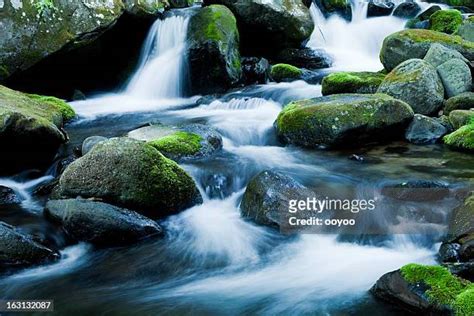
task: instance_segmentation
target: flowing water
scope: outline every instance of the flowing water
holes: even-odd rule
[[[467,186],[474,173],[470,155],[449,151],[439,145],[417,146],[399,143],[342,151],[306,150],[278,145],[272,125],[281,108],[290,101],[320,96],[322,87],[301,81],[248,87],[200,105],[195,104],[196,98],[185,98],[186,64],[183,56],[188,15],[177,14],[155,22],[144,46],[140,64],[125,90],[72,104],[82,118],[66,127],[71,139],[66,152],[90,135],[120,136],[144,124],[159,121],[166,124],[200,122],[215,126],[224,137],[224,147],[221,153],[207,160],[182,165],[197,182],[204,196],[204,203],[162,221],[167,237],[126,248],[97,250],[85,244],[63,247],[61,236],[43,220],[38,210],[44,201],[33,193],[36,186],[50,177],[30,181],[32,175],[11,179],[0,179],[0,184],[12,187],[28,202],[14,213],[0,213],[0,218],[54,243],[61,251],[62,259],[57,263],[23,271],[0,279],[0,298],[54,298],[56,311],[69,315],[99,314],[139,315],[174,314],[245,314],[379,315],[396,315],[396,311],[374,301],[367,291],[380,276],[409,262],[434,263],[440,240],[445,232],[449,212],[457,203],[453,193]],[[248,181],[259,172],[268,169],[278,170],[293,177],[318,192],[332,197],[381,199],[372,217],[365,219],[369,224],[383,225],[395,214],[407,214],[408,225],[416,225],[420,235],[390,235],[372,239],[363,236],[309,235],[286,235],[241,219],[239,204]],[[325,20],[314,6],[310,9],[317,26],[308,46],[322,47],[336,57],[335,69],[380,69],[377,54],[384,36],[403,27],[403,20],[392,17],[366,19],[364,13],[356,12],[354,22],[348,23],[336,16]],[[439,180],[449,185],[453,194],[439,201],[411,203],[393,200],[382,196],[379,189],[386,183],[407,181],[412,179]],[[426,219],[415,216],[419,210],[436,215]],[[349,160],[351,154],[364,155],[365,162]],[[367,5],[357,4],[360,10],[366,10]]]

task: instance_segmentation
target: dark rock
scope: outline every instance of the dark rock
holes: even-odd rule
[[[350,1],[346,0],[340,0],[342,1],[334,0],[317,0],[316,3],[326,17],[328,17],[333,14],[336,14],[344,18],[345,20],[350,21],[352,20],[352,7]]]
[[[448,133],[448,131],[445,126],[436,119],[419,114],[415,114],[414,118],[408,127],[404,137],[410,142],[416,144],[431,144],[436,142],[443,136]]]
[[[382,188],[381,193],[385,196],[387,196],[398,200],[407,201],[421,202],[426,201],[436,201],[441,200],[447,197],[450,192],[449,187],[445,184],[440,182],[424,180],[411,180],[406,182],[387,185]]]
[[[296,66],[297,67],[309,69],[316,69],[327,68],[332,66],[332,59],[324,50],[320,49],[314,50],[316,49],[304,48],[300,49],[296,48],[287,48],[279,53],[275,59],[280,63],[284,63]]]
[[[21,203],[21,198],[17,195],[13,189],[0,185],[0,205],[17,204]]]
[[[44,213],[47,218],[61,225],[69,236],[74,240],[87,242],[101,246],[118,246],[130,244],[154,236],[162,235],[162,229],[156,222],[141,215],[133,211],[116,207],[105,203],[87,200],[77,199],[70,199],[66,200],[54,200],[47,203]]]
[[[421,7],[415,2],[413,1],[409,1],[411,2],[405,2],[401,3],[397,6],[393,12],[393,16],[399,17],[402,18],[411,18],[416,17],[419,12],[421,11]]]
[[[368,5],[367,13],[367,17],[375,17],[386,16],[391,15],[396,5],[392,2],[378,2],[376,3],[372,0],[371,0]]]
[[[269,79],[271,67],[267,59],[263,58],[253,57],[242,57],[242,62],[243,80],[246,85],[257,84],[265,84]]]

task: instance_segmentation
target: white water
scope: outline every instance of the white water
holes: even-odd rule
[[[23,181],[16,181],[12,179],[6,178],[0,178],[0,185],[10,188],[16,193],[21,200],[21,206],[26,209],[32,211],[40,211],[44,208],[40,204],[36,202],[32,195],[35,188],[39,185],[53,179],[53,176],[48,175],[33,180]]]

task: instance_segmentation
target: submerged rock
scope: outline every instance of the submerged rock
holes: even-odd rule
[[[385,77],[385,74],[374,72],[336,72],[338,73],[333,73],[323,78],[322,85],[322,94],[325,95],[345,93],[364,93],[371,94],[375,93]]]
[[[50,164],[59,146],[67,140],[67,136],[61,129],[63,123],[68,117],[66,113],[74,113],[70,107],[64,102],[58,102],[46,101],[38,96],[32,96],[0,86],[0,142],[2,145],[2,160],[3,162],[0,166],[0,174],[10,173],[14,173],[29,167],[43,167]]]
[[[439,120],[422,115],[416,114],[408,127],[404,137],[410,142],[416,144],[431,144],[436,142],[449,131],[447,129]]]
[[[332,59],[324,50],[320,49],[319,50],[308,48],[288,48],[283,50],[279,53],[275,59],[279,62],[288,64],[293,65],[297,67],[309,69],[316,69],[327,68],[332,66]]]
[[[77,241],[82,241],[101,246],[118,246],[131,244],[149,237],[161,235],[163,233],[161,228],[156,222],[141,215],[133,211],[121,208],[108,204],[89,200],[77,199],[68,199],[64,200],[52,200],[47,203],[44,213],[46,217],[56,223],[60,224],[71,238]]]
[[[426,201],[436,201],[441,200],[445,198],[449,195],[450,191],[448,186],[444,183],[439,182],[435,181],[419,180],[413,180],[405,182],[387,185],[382,188],[381,193],[385,196],[387,196],[398,200],[407,201],[421,202]]]
[[[445,91],[445,95],[449,98],[471,90],[472,88],[472,79],[471,72],[469,67],[463,60],[459,59],[452,59],[448,61],[437,67],[437,71],[442,81]]]
[[[388,74],[383,81],[378,89],[378,93],[385,93],[393,97],[406,102],[411,106],[415,113],[427,115],[433,114],[443,106],[444,96],[444,90],[442,82],[437,73],[435,68],[426,62],[420,59],[412,59],[404,62],[399,65]]]
[[[437,11],[430,16],[430,29],[436,31],[451,34],[456,33],[463,21],[462,15],[460,11],[453,9],[448,9],[446,10],[441,10]]]
[[[274,54],[274,52],[288,47],[299,47],[303,41],[310,37],[314,27],[308,8],[303,4],[301,0],[287,0],[283,1],[269,0],[204,0],[204,4],[222,4],[226,6],[233,12],[237,19],[242,39],[242,44],[244,52],[248,54],[254,54],[258,51],[264,51],[265,54]]]
[[[54,194],[55,198],[73,198],[80,197],[101,199],[108,203],[133,209],[153,218],[158,218],[177,213],[202,201],[201,196],[192,178],[174,162],[166,158],[157,150],[144,142],[127,138],[113,138],[107,141],[98,144],[89,152],[69,165],[61,176],[59,182],[59,186]]]
[[[294,66],[287,64],[277,64],[272,66],[270,75],[273,80],[277,82],[287,81],[291,81],[301,79],[303,75],[303,71],[300,69]]]
[[[309,198],[317,197],[315,193],[302,185],[290,177],[280,173],[271,171],[264,171],[252,178],[247,187],[240,206],[241,212],[243,217],[250,219],[258,224],[263,225],[282,228],[288,225],[288,218],[291,214],[289,212],[290,200],[305,200]]]
[[[449,114],[451,111],[456,110],[467,110],[474,109],[474,93],[472,92],[466,92],[464,93],[463,93],[448,99],[445,106],[444,111],[445,114]]]
[[[242,58],[242,62],[243,80],[246,85],[257,84],[265,84],[269,79],[271,69],[271,65],[269,64],[268,60],[264,58],[252,57],[245,57],[247,58]]]
[[[14,227],[0,221],[0,271],[4,271],[11,268],[27,267],[29,266],[41,264],[59,259],[59,255],[51,250],[34,241],[31,237],[18,231]]]
[[[223,92],[239,81],[242,74],[239,47],[239,32],[237,28],[236,19],[230,10],[224,6],[220,5],[214,5],[200,9],[196,15],[192,15],[188,30],[188,59],[190,71],[191,94],[210,94],[218,92]]]
[[[2,205],[17,204],[21,203],[21,198],[17,195],[13,189],[0,185],[0,206]]]
[[[401,137],[405,128],[413,117],[413,110],[404,102],[383,94],[340,94],[293,102],[286,106],[280,113],[275,123],[278,136],[282,142],[308,147],[329,146],[352,146],[358,142],[370,140],[384,140],[396,137]]]
[[[425,266],[417,264],[408,264],[398,270],[383,275],[370,290],[375,297],[404,310],[411,313],[431,315],[472,315],[474,312],[474,306],[472,302],[474,299],[474,285],[468,281],[464,280],[453,275],[446,268],[439,266]]]
[[[463,55],[467,60],[474,60],[474,42],[466,41],[458,36],[449,35],[444,33],[429,30],[411,29],[397,32],[386,37],[383,43],[380,55],[380,59],[386,70],[390,71],[403,62],[409,59],[418,58],[424,58],[432,43],[438,43],[449,48],[457,51]]]

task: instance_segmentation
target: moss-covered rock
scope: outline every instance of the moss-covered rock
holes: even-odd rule
[[[386,37],[383,43],[380,55],[380,59],[386,70],[390,71],[401,63],[409,59],[417,58],[421,59],[424,58],[432,43],[438,43],[457,51],[469,60],[474,60],[474,42],[467,41],[456,35],[450,35],[443,33],[429,30],[413,29],[396,32]]]
[[[272,66],[271,71],[271,76],[273,80],[277,82],[286,81],[296,80],[301,78],[303,74],[302,70],[294,66],[287,64],[277,64]]]
[[[453,97],[448,99],[445,106],[444,111],[445,114],[449,114],[451,111],[456,110],[465,110],[474,109],[474,93],[472,92],[466,92]]]
[[[394,137],[401,137],[406,126],[411,120],[414,114],[410,106],[403,102],[384,94],[340,94],[293,102],[286,106],[279,115],[275,123],[278,136],[283,142],[307,147],[330,146],[350,146],[360,141],[383,139]]]
[[[46,103],[51,105],[55,107],[62,115],[64,122],[70,121],[70,120],[74,119],[76,115],[75,112],[69,104],[63,100],[55,97],[49,96],[45,96],[34,94],[27,94],[27,96],[42,103]]]
[[[454,149],[471,152],[474,152],[474,123],[463,126],[452,133],[447,135],[443,138],[445,144]]]
[[[457,32],[463,21],[462,15],[459,10],[451,9],[445,10],[440,10],[436,12],[431,15],[430,20],[430,28],[431,30],[445,33],[450,34]]]
[[[165,136],[156,140],[149,142],[149,144],[158,150],[166,155],[181,156],[192,156],[198,153],[201,149],[201,142],[203,139],[198,134],[180,131],[167,136]]]
[[[129,13],[136,16],[143,17],[152,15],[156,15],[164,11],[166,8],[173,7],[172,1],[168,0],[123,0],[125,6],[125,10]]]
[[[209,94],[224,91],[240,80],[242,74],[239,47],[239,34],[235,17],[229,9],[221,5],[211,5],[200,10],[191,19],[188,31],[188,59],[190,67],[191,81],[191,89],[193,94]]]
[[[237,19],[242,39],[242,44],[243,52],[249,56],[259,56],[261,52],[273,56],[275,52],[288,47],[299,47],[303,41],[309,38],[314,28],[314,24],[311,18],[308,8],[303,4],[301,0],[270,1],[254,0],[204,0],[204,5],[215,4],[222,4],[226,6],[233,12]]]
[[[472,0],[444,0],[439,2],[445,3],[452,6],[466,7],[472,9],[470,10],[474,10],[474,1]]]
[[[462,279],[450,273],[446,268],[439,266],[428,266],[416,264],[409,264],[396,271],[388,273],[380,278],[370,291],[378,298],[410,312],[425,314],[466,316],[474,314],[474,301],[466,301],[473,296],[474,284],[468,281]]]
[[[420,59],[411,59],[400,64],[387,75],[379,87],[378,93],[385,93],[395,98],[402,100],[409,104],[416,113],[427,115],[433,114],[443,105],[444,97],[444,88],[435,68],[426,62]]]
[[[472,121],[474,120],[474,110],[454,110],[449,113],[449,120],[454,129],[458,129],[463,126],[468,124]]]
[[[202,198],[192,178],[174,162],[166,158],[157,150],[144,142],[127,138],[114,138],[95,145],[90,152],[70,164],[61,176],[58,187],[55,193],[55,197],[66,198],[74,198],[78,197],[102,199],[106,202],[138,211],[153,218],[163,217],[180,211],[201,202]]]
[[[326,95],[342,93],[375,93],[386,75],[378,72],[339,72],[337,73],[333,73],[323,78],[322,85],[322,94]]]
[[[50,163],[53,158],[58,147],[67,140],[66,134],[61,129],[64,119],[70,117],[70,108],[66,104],[55,102],[50,102],[48,99],[32,97],[26,94],[0,86],[0,142],[2,145],[2,163],[0,167],[0,173],[13,173],[19,170],[29,167],[43,167]]]

